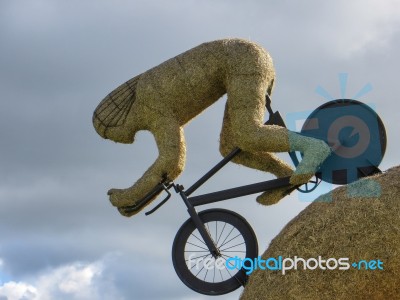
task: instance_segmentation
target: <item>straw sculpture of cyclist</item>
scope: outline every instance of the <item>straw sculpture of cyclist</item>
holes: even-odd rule
[[[183,130],[183,126],[224,95],[228,94],[220,139],[220,151],[224,156],[237,146],[243,151],[233,161],[248,167],[271,173],[278,177],[291,176],[290,183],[296,185],[307,182],[313,175],[318,167],[331,153],[329,146],[324,141],[302,136],[277,125],[263,125],[265,110],[265,93],[271,94],[275,77],[275,73],[271,57],[262,47],[250,41],[239,39],[223,39],[202,44],[166,61],[155,67],[129,80],[114,90],[101,101],[93,115],[93,124],[100,137],[121,143],[133,143],[135,133],[141,130],[148,130],[154,135],[159,153],[158,158],[137,182],[127,189],[112,189],[108,192],[112,204],[118,208],[134,204],[142,198],[166,177],[173,181],[184,169],[186,148]],[[286,163],[273,154],[273,152],[300,151],[305,155],[295,171]],[[278,202],[286,193],[287,187],[262,193],[256,200],[265,205]],[[129,216],[135,213],[127,215],[121,208],[120,213]]]

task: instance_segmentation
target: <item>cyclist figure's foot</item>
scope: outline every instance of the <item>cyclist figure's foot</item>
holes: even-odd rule
[[[304,155],[302,160],[297,167],[290,179],[290,183],[294,185],[300,185],[308,182],[315,174],[317,172],[318,168],[326,159],[331,153],[331,149],[324,141],[312,138],[306,137],[300,137],[305,140],[302,146],[304,150],[302,151]]]
[[[289,187],[285,186],[287,187],[283,187],[267,191],[263,193],[256,198],[256,200],[259,204],[266,205],[272,205],[277,203],[286,196],[290,194],[290,193],[293,189]]]

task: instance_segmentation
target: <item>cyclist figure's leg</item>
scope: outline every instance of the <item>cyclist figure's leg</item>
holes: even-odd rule
[[[242,151],[234,157],[232,161],[245,166],[274,174],[277,178],[291,176],[293,173],[293,169],[284,161],[279,158],[273,153],[265,152],[251,153],[246,151]],[[220,140],[220,151],[223,156],[227,156],[236,146],[232,144],[233,138],[231,132],[227,103],[225,110],[224,120]],[[288,194],[288,187],[283,187],[264,192],[257,197],[257,202],[264,205],[271,205],[278,202]]]
[[[263,125],[263,119],[265,112],[265,103],[266,81],[261,75],[242,75],[230,76],[227,85],[227,92],[228,96],[227,111],[228,116],[226,122],[229,122],[228,126],[232,143],[246,152],[254,154],[262,152],[278,152],[299,151],[304,153],[303,159],[294,173],[291,178],[291,184],[300,184],[308,181],[314,174],[317,168],[326,158],[330,153],[330,148],[325,142],[315,139],[307,137],[291,132],[285,128],[274,125]],[[223,129],[222,136],[225,134]]]
[[[265,152],[253,153],[245,151],[241,151],[239,154],[234,157],[232,161],[239,164],[252,168],[271,173],[278,177],[290,176],[293,172],[292,168],[284,161],[280,159],[272,153]],[[225,110],[223,125],[220,137],[220,151],[223,156],[227,156],[236,146],[233,142],[234,138],[232,135],[230,124],[230,119],[228,111],[228,105],[227,103]]]

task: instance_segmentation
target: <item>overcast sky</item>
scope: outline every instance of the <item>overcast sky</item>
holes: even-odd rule
[[[0,299],[209,299],[190,290],[180,282],[174,271],[170,254],[175,233],[188,216],[177,196],[153,215],[147,217],[142,213],[132,218],[123,218],[109,203],[106,193],[110,187],[126,188],[139,178],[158,155],[151,133],[139,133],[134,145],[122,145],[101,139],[94,130],[91,122],[92,112],[102,98],[121,83],[161,62],[203,42],[228,37],[239,37],[258,42],[272,54],[277,74],[276,86],[273,96],[274,107],[283,114],[311,110],[327,101],[314,90],[320,85],[336,99],[341,96],[338,73],[348,73],[346,96],[350,98],[369,82],[373,90],[358,99],[373,104],[386,125],[389,143],[381,169],[399,164],[398,102],[400,37],[400,0],[312,1],[251,1],[171,0],[167,1],[43,0],[30,1],[2,0],[0,4],[0,204]],[[219,160],[218,143],[225,99],[224,98],[184,128],[189,149],[186,170],[177,182],[188,186]],[[261,252],[287,222],[309,204],[294,193],[272,207],[260,207],[253,196],[222,202],[218,206],[234,210],[246,217],[256,231]],[[201,190],[210,191],[270,179],[270,175],[230,164]],[[239,291],[218,299],[236,299]]]

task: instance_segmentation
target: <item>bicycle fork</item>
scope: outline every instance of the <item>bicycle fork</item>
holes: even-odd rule
[[[218,258],[221,255],[219,250],[212,239],[209,233],[200,217],[191,202],[189,201],[187,196],[184,191],[183,186],[179,185],[176,185],[175,188],[179,193],[185,204],[188,212],[195,225],[204,241],[207,247],[211,254],[214,258]]]

